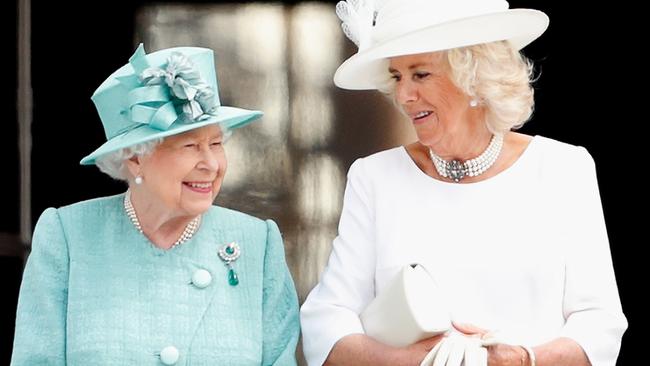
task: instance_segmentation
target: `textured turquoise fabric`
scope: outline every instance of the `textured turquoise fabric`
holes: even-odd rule
[[[18,308],[12,365],[162,365],[158,354],[166,346],[175,346],[181,355],[176,365],[295,365],[295,349],[299,334],[298,302],[293,282],[285,261],[283,244],[277,225],[271,220],[264,221],[239,212],[214,206],[204,214],[200,228],[191,240],[168,251],[154,247],[132,224],[123,209],[123,194],[82,202],[58,209],[48,208],[40,217],[33,237],[32,252],[28,260],[22,282]],[[233,241],[241,246],[241,257],[233,264],[240,281],[238,286],[229,286],[227,268],[217,254],[218,248]],[[213,281],[204,289],[192,284],[192,274],[201,268],[210,272]]]
[[[141,43],[128,63],[110,75],[93,94],[92,98],[103,124],[107,142],[80,161],[82,165],[94,164],[98,158],[114,151],[137,144],[182,133],[191,130],[218,123],[226,130],[240,128],[262,116],[262,112],[227,106],[220,106],[214,54],[210,49],[195,47],[176,47],[161,50],[147,55]],[[200,84],[214,92],[213,102],[219,107],[209,113],[205,113],[196,119],[186,121],[178,116],[177,106],[190,102],[187,97],[172,96],[172,91],[164,81],[157,85],[145,85],[141,79],[148,68],[155,68],[157,75],[165,69],[168,77],[173,76],[174,86],[184,85],[195,92]],[[174,66],[169,64],[174,54],[182,54],[188,60]],[[190,98],[194,102],[210,98],[200,92]]]
[[[96,159],[111,152],[143,142],[174,135],[205,126],[218,123],[225,131],[242,127],[262,116],[262,112],[233,107],[220,106],[214,53],[211,49],[196,47],[176,47],[164,49],[147,55],[141,43],[127,64],[119,68],[106,79],[93,94],[92,99],[102,121],[107,142],[80,161],[82,165],[95,164]],[[201,115],[188,117],[182,108],[194,103],[194,108],[200,107]]]

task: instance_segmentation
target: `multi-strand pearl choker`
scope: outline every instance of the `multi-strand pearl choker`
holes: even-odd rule
[[[483,153],[477,157],[463,162],[456,160],[447,161],[436,155],[429,147],[429,155],[439,175],[443,177],[448,178],[458,183],[466,176],[474,177],[483,173],[492,166],[497,159],[501,151],[503,144],[503,134],[494,134],[489,145]]]
[[[200,216],[197,217],[190,221],[179,238],[169,249],[171,249],[177,246],[182,244],[192,238],[192,237],[196,232],[199,226],[200,222]],[[127,215],[130,219],[133,224],[138,231],[143,234],[143,231],[136,214],[135,210],[132,205],[130,198],[130,191],[126,191],[124,198],[124,208]]]

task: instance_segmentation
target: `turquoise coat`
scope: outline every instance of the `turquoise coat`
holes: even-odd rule
[[[12,365],[163,365],[160,351],[170,345],[180,353],[176,365],[295,365],[295,349],[299,334],[298,302],[293,282],[285,261],[283,244],[277,225],[271,220],[264,221],[242,213],[214,206],[204,214],[199,229],[192,239],[168,251],[154,247],[143,234],[137,231],[123,210],[123,194],[82,202],[58,209],[50,208],[43,212],[36,226],[30,255],[24,272],[18,307]],[[237,286],[229,285],[227,268],[218,255],[218,248],[233,241],[240,245],[242,255],[233,265],[240,281]],[[208,284],[191,280],[199,269],[209,271]]]

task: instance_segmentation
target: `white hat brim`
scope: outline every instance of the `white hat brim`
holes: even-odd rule
[[[347,59],[337,70],[334,76],[334,83],[341,88],[354,90],[377,89],[381,87],[390,76],[388,72],[388,59],[392,57],[433,52],[491,42],[508,40],[518,51],[536,39],[547,29],[549,22],[548,16],[541,11],[530,9],[510,9],[505,11],[459,19],[443,23],[437,24],[395,37],[359,52]]]

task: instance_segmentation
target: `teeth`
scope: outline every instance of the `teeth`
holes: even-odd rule
[[[423,111],[418,113],[417,113],[414,118],[421,118],[429,115],[430,114],[432,113],[428,111]]]
[[[194,188],[198,188],[205,189],[211,187],[211,183],[188,183],[188,185]]]

